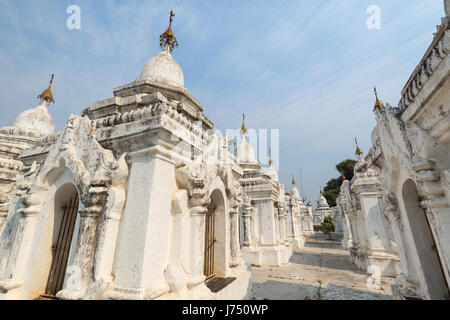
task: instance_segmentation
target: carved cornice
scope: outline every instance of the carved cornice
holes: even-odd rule
[[[197,134],[200,133],[198,129],[186,116],[181,114],[177,111],[171,106],[164,102],[160,103],[150,104],[142,108],[132,110],[128,112],[120,113],[93,120],[92,121],[95,128],[110,127],[121,124],[133,122],[138,121],[143,119],[147,119],[164,114],[168,114],[170,117],[190,130]]]
[[[138,78],[137,80],[129,84],[118,87],[114,89],[114,93],[115,97],[125,97],[130,95],[130,93],[148,93],[149,90],[153,90],[162,91],[169,95],[176,94],[184,97],[191,103],[200,111],[204,110],[203,106],[190,94],[188,90],[184,88],[180,88],[162,84],[147,80]]]
[[[48,146],[52,144],[56,143],[59,138],[63,133],[64,132],[57,132],[59,133],[52,134],[42,138],[36,140],[36,146],[40,146],[43,147]]]
[[[35,138],[40,138],[47,135],[47,134],[38,130],[34,129],[28,129],[16,127],[4,127],[0,128],[0,134],[10,135],[15,136],[20,136],[32,138],[33,142]]]
[[[100,117],[110,116],[116,113],[121,113],[135,109],[139,109],[143,106],[147,106],[156,102],[163,102],[173,104],[174,108],[185,115],[192,121],[201,121],[206,130],[213,128],[213,124],[203,113],[203,106],[184,88],[174,87],[146,80],[139,79],[131,83],[114,89],[114,97],[97,102],[92,105],[83,111],[83,115],[87,115],[93,120],[97,119]]]
[[[367,165],[370,168],[373,164],[377,163],[376,162],[383,154],[381,146],[381,142],[380,138],[377,138],[375,142],[371,147],[368,152],[365,158],[363,159],[366,161]]]
[[[22,162],[16,160],[8,159],[1,159],[0,157],[0,169],[9,169],[7,170],[17,171],[21,169],[23,165]]]
[[[196,155],[204,149],[205,141],[212,139],[212,131],[206,130],[203,123],[193,121],[180,112],[172,105],[164,103],[152,105],[122,113],[117,113],[113,115],[93,120],[92,123],[95,129],[95,137],[104,147],[113,150],[116,154],[120,154],[124,152],[133,152],[155,144],[165,144],[168,149],[173,149],[174,155],[177,154],[191,158],[193,153]],[[228,157],[229,161],[235,163],[234,157]],[[143,140],[143,135],[147,135],[149,137]]]
[[[402,113],[415,101],[415,99],[429,79],[438,67],[441,62],[450,52],[450,26],[448,18],[443,18],[442,23],[439,28],[432,43],[421,61],[412,74],[402,91],[402,97],[398,105]]]

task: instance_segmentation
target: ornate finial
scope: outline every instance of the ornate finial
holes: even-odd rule
[[[374,111],[376,110],[380,110],[385,109],[385,107],[383,103],[378,99],[377,90],[375,86],[374,88],[375,95],[376,99],[376,102],[374,106]]]
[[[248,133],[247,132],[247,129],[245,125],[245,114],[243,114],[243,121],[241,129],[241,133],[244,134]]]
[[[295,185],[296,184],[295,180],[295,176],[293,174],[292,177],[292,185]]]
[[[45,101],[48,103],[55,103],[55,101],[54,101],[51,89],[51,86],[55,76],[52,73],[50,83],[47,89],[42,92],[38,97],[41,101]]]
[[[160,45],[163,50],[167,48],[172,52],[176,46],[177,47],[178,47],[178,43],[175,36],[173,32],[172,33],[171,25],[173,21],[173,17],[175,17],[175,14],[171,10],[169,21],[170,21],[168,29],[160,36]]]
[[[273,162],[273,160],[271,154],[271,148],[269,148],[269,159],[268,160],[269,166],[272,166]]]
[[[363,158],[361,157],[363,153],[361,149],[360,149],[358,145],[357,138],[355,137],[356,148],[355,155],[356,155],[359,157],[359,161],[360,160]]]

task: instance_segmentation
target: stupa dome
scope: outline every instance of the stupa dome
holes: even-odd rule
[[[254,150],[248,141],[246,140],[245,136],[243,136],[241,141],[237,148],[237,158],[238,158],[240,162],[251,163],[255,163],[257,162],[255,158]]]
[[[139,78],[141,80],[146,80],[158,83],[175,87],[184,87],[184,77],[182,69],[172,56],[168,47],[162,51],[157,55],[151,58],[145,65],[143,69]]]
[[[54,121],[49,112],[46,106],[48,102],[44,101],[40,101],[42,102],[35,108],[27,110],[21,113],[16,119],[13,125],[15,127],[23,129],[36,131],[44,135],[54,134]]]
[[[301,199],[299,191],[294,184],[292,187],[292,197],[296,199]]]
[[[277,172],[273,167],[272,163],[272,159],[269,159],[269,167],[264,173],[265,175],[270,177],[273,181],[279,181],[279,177]]]
[[[329,203],[328,205],[327,201],[322,192],[320,193],[319,206],[320,207],[329,207]]]

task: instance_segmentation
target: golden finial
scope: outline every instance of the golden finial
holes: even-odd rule
[[[273,162],[273,160],[271,154],[271,148],[269,148],[269,159],[268,160],[269,166],[272,166]]]
[[[241,133],[244,134],[248,133],[247,132],[247,129],[245,125],[245,114],[243,114],[243,121],[241,129]]]
[[[360,161],[363,158],[361,157],[363,153],[361,149],[360,149],[358,145],[357,138],[355,138],[356,148],[355,156],[356,154],[359,158]]]
[[[380,110],[385,109],[385,107],[383,103],[378,99],[377,90],[375,86],[374,89],[376,100],[374,108],[374,112],[376,110]]]
[[[292,185],[295,185],[296,184],[295,180],[295,176],[293,174],[292,177]]]
[[[345,181],[346,179],[345,174],[344,176],[344,172],[342,172],[341,175],[342,180]]]
[[[50,83],[47,89],[42,92],[38,97],[41,101],[45,101],[49,103],[51,103],[49,102],[55,103],[53,97],[51,89],[51,86],[54,78],[54,74],[52,74],[51,77]]]
[[[173,32],[172,33],[171,25],[173,21],[173,18],[175,15],[173,11],[171,11],[169,20],[170,20],[169,26],[167,30],[160,36],[160,45],[163,50],[167,48],[169,48],[170,52],[172,52],[176,46],[177,47],[178,47],[178,43],[175,36]]]

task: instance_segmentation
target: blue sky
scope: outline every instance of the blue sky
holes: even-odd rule
[[[152,1],[136,0],[119,1],[107,0],[85,1],[39,0],[0,0],[0,126],[10,126],[20,112],[37,104],[36,96],[47,86],[50,72],[56,75],[53,90],[56,103],[49,108],[58,130],[62,129],[70,114],[78,114],[93,102],[111,97],[113,88],[133,81],[139,74],[146,61],[159,52],[159,36],[167,27],[169,11],[173,9],[176,14],[173,29],[180,45],[173,55],[183,68],[186,88],[205,106],[205,113],[220,130],[240,127],[243,111],[247,116],[247,128],[280,129],[280,179],[290,186],[291,175],[303,171],[304,194],[313,204],[318,197],[319,190],[330,178],[340,176],[333,166],[342,160],[354,157],[354,136],[358,137],[362,150],[370,149],[370,135],[375,123],[372,109],[374,101],[373,86],[377,86],[381,100],[397,106],[402,88],[428,47],[444,13],[442,0],[308,0],[271,1],[265,0]],[[81,30],[69,30],[66,26],[68,5],[78,5],[81,9]],[[365,26],[369,16],[365,11],[372,4],[381,8],[381,30],[370,30]]]

